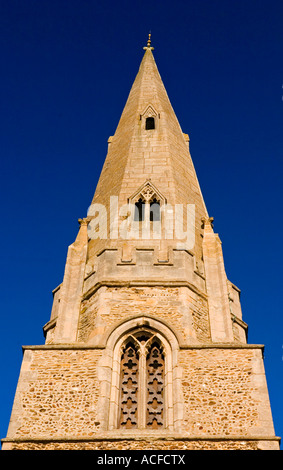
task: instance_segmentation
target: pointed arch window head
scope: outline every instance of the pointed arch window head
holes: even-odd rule
[[[148,130],[153,130],[158,128],[158,124],[160,116],[160,113],[156,110],[152,104],[148,104],[140,116],[140,118],[141,124],[143,129]]]
[[[121,356],[120,387],[120,413],[118,427],[128,429],[142,428],[157,429],[164,427],[165,402],[164,395],[165,358],[161,341],[152,332],[146,331],[140,331],[128,337],[123,344]]]

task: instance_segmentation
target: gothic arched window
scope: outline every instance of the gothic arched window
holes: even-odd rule
[[[122,346],[120,366],[120,389],[119,418],[118,427],[127,429],[142,428],[156,429],[164,427],[165,401],[165,384],[164,380],[165,372],[165,362],[164,349],[160,340],[151,331],[139,331],[128,336]]]
[[[145,226],[150,229],[149,222],[158,222],[151,228],[157,230],[161,228],[161,224],[157,224],[161,221],[161,208],[164,203],[166,203],[166,200],[161,194],[158,190],[150,181],[146,181],[146,182],[128,201],[134,205],[133,218],[134,222],[145,222]]]
[[[178,360],[179,342],[173,331],[163,323],[151,317],[138,316],[137,318],[131,318],[115,327],[109,336],[105,352],[106,356],[111,362],[107,362],[104,379],[101,384],[101,415],[102,425],[111,432],[120,428],[123,432],[132,431],[147,432],[154,429],[179,430],[183,419],[183,409],[180,405],[182,401],[182,386],[178,366]]]

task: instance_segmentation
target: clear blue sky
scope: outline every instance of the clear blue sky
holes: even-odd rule
[[[63,0],[1,0],[0,5],[0,90],[1,220],[1,332],[0,436],[5,437],[22,358],[21,344],[43,344],[42,326],[50,319],[52,291],[62,280],[67,248],[74,240],[78,229],[77,218],[86,216],[106,154],[108,136],[113,135],[143,54],[143,49],[150,29],[156,62],[183,131],[190,134],[192,156],[210,216],[215,218],[215,229],[222,241],[227,275],[242,291],[243,318],[249,325],[249,343],[265,343],[265,363],[276,433],[283,436],[282,387],[283,364],[282,263],[283,87],[283,67],[282,0],[177,0],[131,1]]]

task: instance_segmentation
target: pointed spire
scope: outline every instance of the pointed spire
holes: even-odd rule
[[[154,49],[151,45],[151,33],[150,31],[148,37],[147,46],[142,48],[145,50],[149,49],[150,50],[154,50]]]
[[[184,135],[171,104],[160,75],[152,52],[151,39],[151,33],[149,33],[147,44],[138,72],[133,84],[115,133],[109,141],[108,153],[97,187],[92,203],[104,204],[108,211],[110,196],[119,196],[119,205],[126,204],[130,197],[150,178],[152,183],[170,204],[194,204],[196,209],[196,240],[195,247],[199,257],[201,256],[201,237],[202,225],[201,218],[207,218],[208,216],[189,151],[188,142],[188,137]],[[145,126],[148,118],[154,119],[154,128],[150,130]]]

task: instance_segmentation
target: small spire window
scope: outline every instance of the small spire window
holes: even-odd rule
[[[163,222],[162,209],[166,203],[166,200],[155,186],[148,179],[128,200],[131,210],[131,215],[133,223],[132,227],[138,239],[140,236],[144,239],[150,238],[152,233],[153,239],[157,239],[161,237],[161,233],[165,227],[163,227]]]
[[[160,203],[155,197],[150,204],[150,221],[154,222],[156,221],[160,221]]]
[[[145,129],[148,130],[155,129],[155,121],[154,117],[148,117],[146,118]]]
[[[140,222],[144,220],[145,204],[141,197],[135,204],[134,217],[134,221],[138,221]]]
[[[156,222],[161,220],[160,211],[160,203],[155,197],[149,204],[149,218],[150,222]],[[141,198],[135,203],[134,214],[134,221],[136,221],[141,222],[145,220],[145,201]]]

